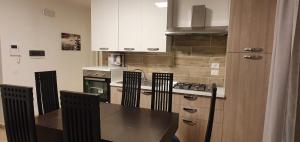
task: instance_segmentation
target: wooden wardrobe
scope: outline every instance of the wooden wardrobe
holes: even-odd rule
[[[231,9],[229,30],[228,39],[228,44],[226,64],[226,70],[225,89],[226,98],[224,108],[224,121],[222,142],[262,142],[264,122],[267,98],[268,82],[269,76],[273,42],[276,8],[276,0],[231,0]]]

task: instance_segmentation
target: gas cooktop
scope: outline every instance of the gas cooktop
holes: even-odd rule
[[[179,82],[175,84],[173,88],[176,89],[192,90],[193,91],[201,91],[210,92],[210,87],[211,89],[210,85],[198,83],[193,83],[183,82]]]

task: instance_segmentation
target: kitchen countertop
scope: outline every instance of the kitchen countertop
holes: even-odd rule
[[[194,95],[199,96],[210,97],[211,95],[211,93],[210,92],[196,91],[191,90],[177,89],[173,89],[173,93],[183,94]],[[223,87],[218,87],[217,90],[217,98],[225,98],[225,91]],[[122,87],[122,83],[116,82],[112,82],[110,85],[113,87]],[[150,90],[153,88],[150,86],[146,86],[142,85],[141,88],[141,89],[146,90]]]

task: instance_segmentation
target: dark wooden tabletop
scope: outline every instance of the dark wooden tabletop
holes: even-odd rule
[[[153,111],[148,109],[136,108],[129,108],[118,105],[101,103],[100,105],[101,131],[101,135],[102,139],[103,139],[115,142],[157,142],[161,141],[165,142],[170,141],[171,137],[177,132],[179,115],[177,113],[173,113]],[[56,111],[52,112],[45,115],[36,117],[35,123],[36,121],[38,139],[39,141],[48,142],[62,142],[62,125],[61,110]]]

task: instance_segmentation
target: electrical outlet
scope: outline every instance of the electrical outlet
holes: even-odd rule
[[[211,71],[211,75],[214,76],[220,75],[219,74],[219,69],[212,69]]]

